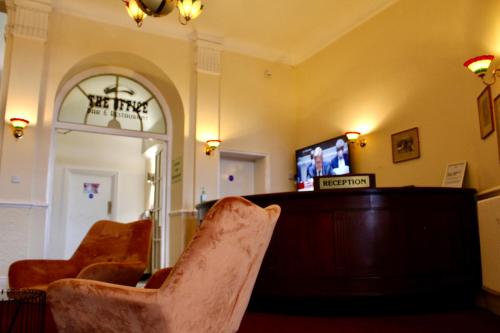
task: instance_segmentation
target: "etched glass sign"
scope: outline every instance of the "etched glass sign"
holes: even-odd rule
[[[161,106],[153,94],[146,88],[134,80],[126,77],[110,74],[104,74],[91,77],[83,80],[70,90],[65,97],[58,115],[58,121],[78,124],[153,133],[166,134],[166,125],[164,116]]]

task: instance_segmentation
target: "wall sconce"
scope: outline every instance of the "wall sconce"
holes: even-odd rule
[[[211,155],[211,153],[217,149],[222,141],[217,139],[215,140],[207,140],[206,142],[206,146],[205,151],[206,155]]]
[[[19,139],[23,137],[24,133],[23,131],[25,127],[29,124],[29,121],[25,119],[21,118],[11,118],[10,121],[12,125],[13,129],[13,134],[16,139]]]
[[[359,143],[360,147],[365,147],[367,143],[365,139],[363,139],[359,140],[360,132],[350,131],[349,132],[345,132],[345,135],[350,143],[352,144]]]
[[[463,65],[470,70],[475,74],[480,77],[485,85],[493,85],[496,81],[496,76],[500,76],[500,70],[496,68],[493,69],[492,76],[493,81],[488,83],[485,79],[485,74],[487,73],[491,63],[495,57],[492,55],[483,55],[481,56],[475,57],[468,60]]]

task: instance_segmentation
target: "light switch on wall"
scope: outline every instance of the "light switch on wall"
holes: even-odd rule
[[[20,176],[11,176],[11,183],[13,184],[17,184],[21,183],[21,179]]]

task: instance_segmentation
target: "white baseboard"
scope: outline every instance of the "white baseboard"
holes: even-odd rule
[[[8,287],[8,278],[5,276],[0,276],[0,289],[7,289]]]

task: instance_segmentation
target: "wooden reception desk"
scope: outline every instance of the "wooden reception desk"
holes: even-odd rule
[[[459,295],[469,299],[481,288],[481,273],[475,191],[470,189],[431,188],[406,187],[402,188],[388,188],[341,190],[326,192],[295,192],[245,196],[249,200],[263,207],[272,204],[280,204],[282,211],[259,274],[252,297],[253,304],[269,304],[279,302],[290,304],[331,304],[357,299],[385,299],[402,297],[407,300],[422,299],[429,301],[454,298]],[[212,205],[213,201],[198,205],[202,217]]]

